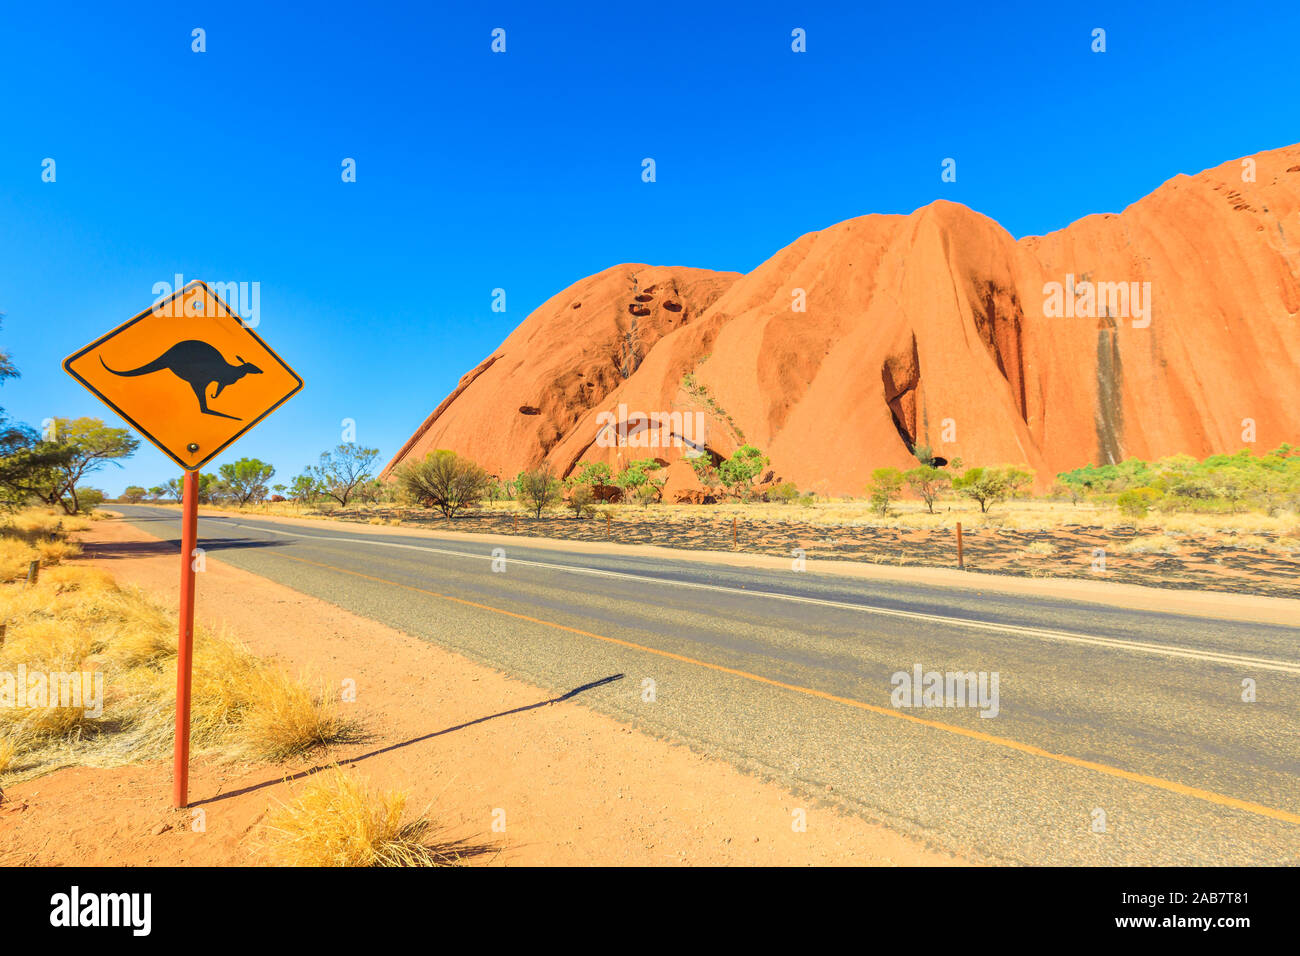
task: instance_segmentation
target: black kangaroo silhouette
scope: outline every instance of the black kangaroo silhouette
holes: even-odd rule
[[[261,369],[237,356],[238,365],[230,365],[216,348],[205,342],[197,340],[186,340],[174,345],[156,359],[135,369],[119,371],[110,367],[100,358],[105,369],[116,376],[133,377],[168,370],[190,385],[198,401],[200,411],[204,414],[240,421],[238,417],[208,409],[206,391],[208,386],[215,383],[217,387],[211,399],[216,400],[224,389],[250,374],[263,374]]]

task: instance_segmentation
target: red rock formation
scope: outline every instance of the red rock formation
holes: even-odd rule
[[[705,414],[707,451],[726,455],[746,441],[769,453],[776,475],[808,491],[859,494],[873,467],[910,465],[915,444],[970,464],[1026,463],[1046,482],[1058,472],[1091,462],[1186,453],[1201,456],[1243,448],[1243,419],[1254,420],[1258,451],[1300,438],[1300,145],[1256,155],[1256,182],[1244,182],[1240,159],[1192,177],[1178,176],[1118,215],[1093,215],[1053,234],[1016,241],[993,221],[960,205],[939,200],[907,216],[866,215],[802,237],[747,275],[621,265],[584,280],[542,305],[442,403],[388,466],[442,447],[457,449],[504,476],[547,460],[562,475],[582,459],[619,463],[649,456],[676,463],[682,448],[603,447],[597,437],[619,407],[656,416]],[[673,466],[667,500],[694,490],[691,468]],[[807,311],[794,311],[801,289]]]

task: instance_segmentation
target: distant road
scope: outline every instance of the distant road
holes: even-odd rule
[[[489,536],[477,540],[308,526],[233,515],[200,518],[200,545],[213,557],[451,649],[549,689],[568,690],[617,673],[626,677],[582,694],[585,704],[789,786],[807,798],[836,805],[977,860],[1034,864],[1299,864],[1300,860],[1300,627],[1236,622],[962,588],[746,568],[690,560],[525,546]],[[977,707],[893,707],[891,676],[921,670],[998,675],[997,714],[984,718]],[[115,505],[136,528],[179,544],[179,512],[173,508]],[[493,548],[504,547],[505,571],[493,572]],[[1243,702],[1243,679],[1254,680],[1256,701]]]

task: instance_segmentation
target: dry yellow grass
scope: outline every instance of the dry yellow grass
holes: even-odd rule
[[[0,582],[12,581],[27,574],[30,562],[34,560],[39,560],[40,556],[36,549],[17,539],[3,537],[0,541]]]
[[[89,529],[91,520],[83,516],[66,516],[49,509],[29,508],[15,514],[4,515],[0,520],[0,583],[26,577],[31,560],[39,561],[43,568],[56,565],[81,553],[80,546],[65,539],[68,533]]]
[[[399,791],[378,791],[363,779],[336,766],[311,776],[289,802],[273,810],[259,837],[259,849],[282,865],[321,867],[429,866],[452,865],[458,861],[454,851],[428,845],[432,824],[423,815],[406,821],[407,794]]]
[[[1057,551],[1056,547],[1049,542],[1045,541],[1033,541],[1019,549],[1019,553],[1024,556],[1031,557],[1046,557],[1054,555]]]
[[[166,756],[172,745],[177,637],[176,615],[158,606],[137,589],[119,587],[107,573],[97,569],[63,566],[43,572],[37,586],[0,585],[0,619],[7,623],[6,641],[0,648],[0,681],[19,672],[102,675],[102,714],[93,714],[86,706],[34,707],[0,706],[0,736],[10,750],[6,779],[26,779],[67,764],[110,766]],[[219,759],[277,760],[353,736],[354,728],[340,717],[334,701],[255,656],[230,636],[196,628],[193,676],[192,745]]]
[[[43,566],[50,566],[57,565],[66,559],[77,557],[81,554],[81,547],[73,541],[57,540],[39,541],[35,544],[35,549],[39,555]]]
[[[1115,548],[1118,553],[1133,554],[1160,553],[1175,554],[1181,551],[1181,543],[1171,536],[1162,534],[1154,534],[1134,538],[1124,542]]]

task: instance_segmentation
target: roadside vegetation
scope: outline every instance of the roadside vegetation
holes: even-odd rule
[[[424,867],[458,865],[462,854],[456,844],[437,845],[432,842],[433,825],[425,815],[408,815],[406,807],[408,795],[401,791],[380,791],[363,778],[336,766],[311,775],[287,803],[274,807],[258,835],[258,850],[280,865],[303,867]]]
[[[638,521],[652,513],[656,522],[695,521],[703,515],[768,524],[858,525],[921,530],[949,528],[960,519],[966,528],[1045,531],[1076,526],[1135,529],[1161,534],[1271,534],[1283,536],[1282,547],[1294,546],[1300,505],[1300,448],[1286,444],[1263,455],[1245,451],[1198,460],[1188,456],[1080,468],[1058,475],[1046,490],[1031,469],[1016,465],[966,465],[958,459],[946,464],[918,446],[914,468],[875,468],[861,496],[831,496],[778,479],[761,449],[744,444],[727,459],[707,453],[689,460],[701,489],[684,501],[666,501],[666,468],[655,458],[633,459],[617,472],[604,462],[581,462],[562,478],[543,466],[503,479],[453,451],[440,450],[398,469],[391,482],[381,482],[365,467],[354,468],[342,483],[352,489],[344,494],[328,491],[314,468],[285,485],[262,486],[249,495],[238,484],[240,467],[233,476],[202,476],[201,501],[212,506],[299,517],[351,517],[377,524],[401,524],[431,510],[443,518],[513,514],[537,520],[566,514],[574,520]],[[372,463],[377,452],[341,446],[331,454],[351,462]],[[125,500],[179,501],[179,489],[153,489],[138,498],[138,487]],[[251,461],[242,470],[263,475],[271,466]]]
[[[10,516],[0,541],[6,561],[0,586],[0,619],[5,625],[0,651],[0,780],[9,784],[68,765],[111,766],[165,758],[172,748],[178,622],[174,611],[161,607],[136,588],[121,587],[103,570],[59,563],[76,547],[63,536],[86,527],[49,512],[29,511]],[[280,761],[352,737],[355,728],[340,717],[332,696],[256,657],[231,636],[199,627],[195,631],[192,744],[195,751],[225,759]],[[18,676],[65,675],[48,682],[48,693],[57,694],[59,680],[66,682],[72,706],[38,706],[18,688]],[[27,584],[28,553],[42,553],[30,543],[34,535],[39,544],[60,543],[63,552],[44,551],[36,583]]]

